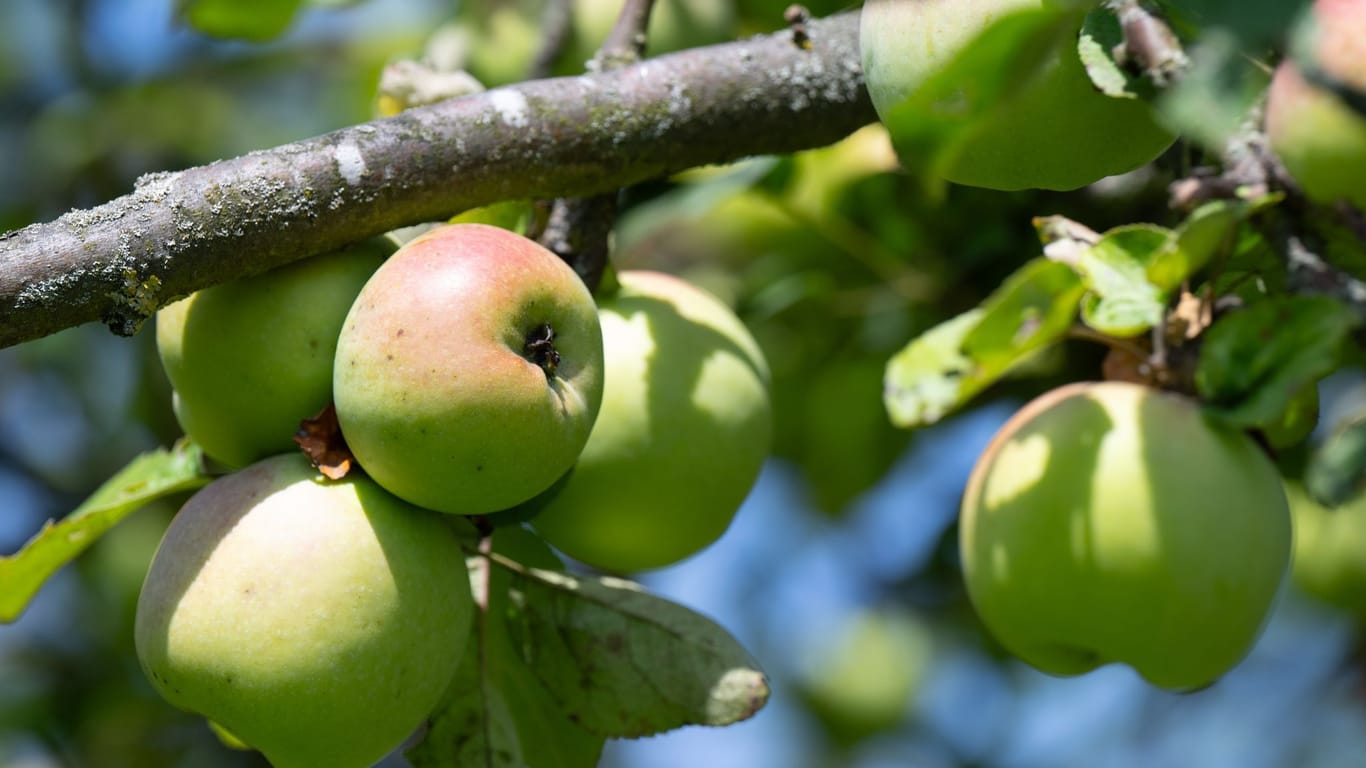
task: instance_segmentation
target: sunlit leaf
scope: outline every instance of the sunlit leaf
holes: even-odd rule
[[[1071,266],[1040,258],[1021,268],[980,306],[943,323],[919,336],[894,356],[888,364],[884,381],[884,404],[893,423],[904,428],[934,423],[1001,377],[1014,366],[1065,335],[1074,318],[1085,287]]]
[[[1329,298],[1283,296],[1262,301],[1218,319],[1204,335],[1195,382],[1201,396],[1229,421],[1243,427],[1273,426],[1303,387],[1332,371],[1338,365],[1343,344],[1358,320],[1352,309]]]
[[[1108,8],[1102,7],[1093,10],[1087,15],[1078,38],[1077,47],[1079,57],[1091,81],[1102,93],[1115,98],[1136,98],[1151,95],[1152,88],[1148,81],[1119,66],[1112,53],[1115,47],[1123,43],[1124,38],[1117,16]]]
[[[1149,280],[1148,267],[1173,240],[1172,232],[1159,227],[1137,224],[1110,230],[1094,245],[1079,255],[1075,266],[1082,275],[1088,292],[1082,304],[1082,317],[1087,324],[1103,333],[1119,337],[1133,336],[1144,331],[1160,322],[1166,302],[1164,292]]]
[[[769,695],[768,681],[751,656],[722,627],[689,609],[643,591],[637,584],[610,577],[581,578],[539,569],[526,569],[495,556],[495,563],[512,571],[514,603],[508,621],[518,654],[571,720],[593,733],[608,737],[641,737],[689,725],[726,725],[749,718],[765,704]]]
[[[0,558],[0,622],[12,622],[18,618],[41,587],[56,571],[79,555],[109,529],[142,506],[158,498],[202,487],[212,479],[203,472],[201,451],[194,444],[184,443],[170,450],[161,449],[140,455],[107,481],[73,512],[59,522],[50,522],[16,554]]]
[[[898,426],[911,427],[935,423],[968,399],[971,395],[964,389],[974,363],[963,351],[964,340],[986,314],[986,309],[974,308],[921,334],[895,355],[888,364],[884,380],[884,402],[892,422]]]

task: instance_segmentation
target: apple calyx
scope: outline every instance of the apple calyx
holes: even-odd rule
[[[553,342],[556,337],[556,333],[550,323],[546,322],[536,326],[527,334],[523,350],[523,356],[541,368],[545,374],[548,381],[553,377],[561,361],[560,355]]]

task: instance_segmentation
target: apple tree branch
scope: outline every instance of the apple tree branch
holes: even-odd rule
[[[254,274],[402,226],[443,219],[466,209],[508,199],[589,196],[696,166],[829,145],[876,118],[863,83],[858,50],[858,16],[851,13],[809,23],[810,47],[796,46],[787,32],[662,56],[618,69],[574,77],[538,80],[459,98],[275,148],[173,173],[157,173],[140,179],[132,193],[99,206],[0,235],[0,348],[99,319],[119,333],[131,333],[163,303],[196,290]]]

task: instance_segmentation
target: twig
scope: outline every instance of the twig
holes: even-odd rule
[[[1190,61],[1178,38],[1165,21],[1150,11],[1138,0],[1109,0],[1108,4],[1119,20],[1124,41],[1115,53],[1116,58],[1122,65],[1127,60],[1133,61],[1148,79],[1159,87],[1167,87],[1179,79],[1189,67]]]
[[[1286,230],[1281,246],[1286,259],[1288,288],[1294,293],[1328,296],[1351,306],[1362,319],[1366,321],[1366,282],[1333,267],[1309,247],[1301,236]]]
[[[552,203],[544,231],[539,236],[540,242],[572,266],[590,290],[596,292],[607,265],[610,251],[610,237],[616,220],[618,191],[590,197],[559,198]],[[646,48],[648,24],[655,0],[627,0],[612,29],[588,65],[589,72],[603,72],[634,64],[643,56]]]
[[[594,195],[696,166],[828,145],[877,119],[863,83],[858,48],[858,16],[846,14],[810,22],[812,49],[793,47],[788,30],[740,42],[680,52],[609,72],[530,82],[443,102],[307,140],[184,171],[143,177],[131,195],[0,236],[0,348],[99,319],[128,332],[165,302],[195,290],[253,274],[403,226],[443,219],[463,210],[504,200]]]
[[[589,72],[605,71],[636,63],[643,57],[647,46],[647,31],[655,0],[625,0],[624,6],[608,35],[588,65]]]
[[[555,64],[572,38],[573,25],[572,12],[572,0],[547,0],[541,19],[542,37],[538,48],[528,70],[528,79],[538,79],[550,76],[554,70]]]

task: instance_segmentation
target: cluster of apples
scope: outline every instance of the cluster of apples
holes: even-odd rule
[[[136,642],[139,658],[154,687],[172,704],[204,715],[225,733],[261,751],[276,767],[369,766],[402,742],[439,704],[469,638],[473,608],[465,553],[475,516],[531,521],[543,539],[576,559],[615,573],[660,567],[699,551],[722,534],[755,480],[769,443],[768,369],[755,341],[723,302],[677,278],[658,273],[626,272],[596,300],[569,265],[531,240],[495,226],[460,224],[440,227],[395,250],[387,240],[373,241],[195,294],[163,309],[157,320],[158,347],[174,392],[174,409],[187,434],[232,471],[191,498],[175,518],[152,561],[137,607]],[[293,443],[297,429],[331,404],[347,448],[338,464],[355,463],[341,479],[325,478]]]

